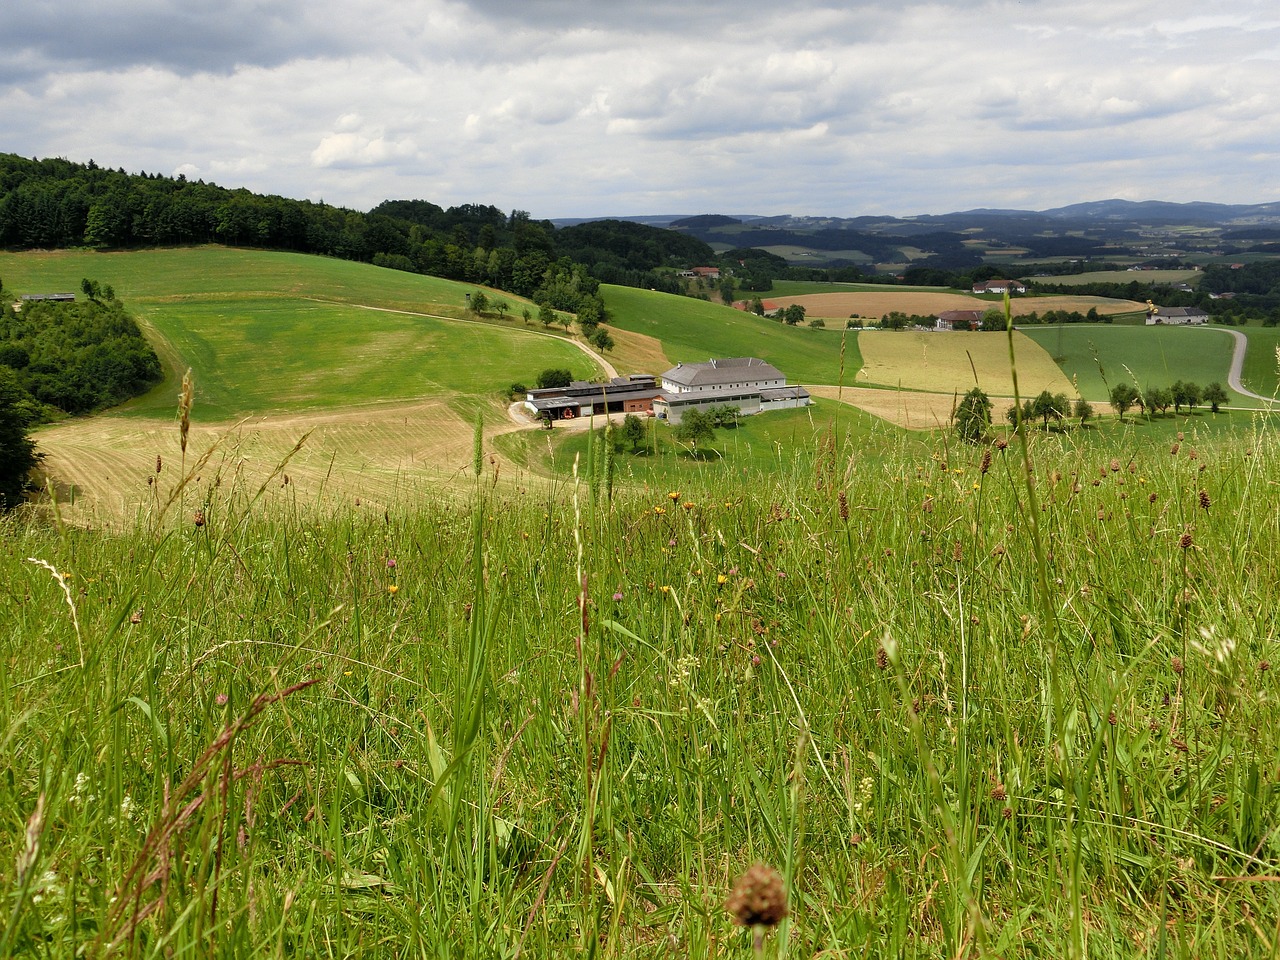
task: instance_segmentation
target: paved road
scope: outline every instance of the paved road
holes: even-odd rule
[[[1248,341],[1246,336],[1241,332],[1233,330],[1223,330],[1223,332],[1229,333],[1235,340],[1231,365],[1228,377],[1228,386],[1237,392],[1260,401],[1271,402],[1274,398],[1258,394],[1244,387],[1240,380]]]

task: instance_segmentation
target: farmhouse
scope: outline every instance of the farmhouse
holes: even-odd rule
[[[941,312],[936,318],[935,329],[939,331],[968,330],[980,330],[985,311],[979,310],[949,310]]]
[[[802,387],[787,385],[785,376],[775,367],[756,357],[713,359],[704,363],[680,364],[664,373],[661,378],[663,393],[652,402],[655,415],[677,425],[689,409],[708,409],[715,406],[737,406],[743,415],[805,406],[812,402],[809,393]]]
[[[1147,312],[1146,325],[1164,324],[1169,325],[1202,325],[1208,323],[1209,318],[1207,312],[1199,308],[1193,307],[1169,307]]]
[[[699,266],[686,270],[680,271],[679,276],[692,279],[697,278],[705,280],[719,280],[721,276],[720,268],[707,266]]]
[[[1026,286],[1018,281],[993,278],[973,285],[972,292],[976,294],[986,293],[991,294],[1015,293],[1020,294],[1026,293]]]
[[[650,416],[654,415],[654,400],[663,393],[652,374],[637,374],[624,377],[616,377],[605,383],[574,381],[568,386],[528,390],[524,405],[527,410],[537,416],[549,419],[571,419],[609,413],[630,413]]]

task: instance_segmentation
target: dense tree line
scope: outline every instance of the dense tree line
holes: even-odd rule
[[[45,408],[44,417],[56,413],[81,414],[111,406],[143,393],[161,380],[162,372],[158,357],[120,301],[108,297],[90,280],[85,283],[103,298],[73,302],[26,301],[18,312],[7,302],[0,314],[0,369],[11,371],[17,387],[36,404]]]
[[[303,200],[265,196],[204,182],[144,173],[134,174],[58,159],[32,160],[0,153],[0,247],[15,249],[80,247],[129,248],[214,242],[330,256],[500,288],[568,312],[604,315],[598,291],[599,281],[676,291],[682,288],[664,268],[712,261],[709,247],[687,235],[620,221],[556,230],[549,221],[534,221],[525,210],[507,214],[493,206],[466,204],[447,209],[425,200],[389,200],[366,213]]]

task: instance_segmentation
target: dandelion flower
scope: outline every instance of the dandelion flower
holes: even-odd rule
[[[387,587],[387,591],[389,595],[395,595],[398,591],[398,584],[389,584]]]

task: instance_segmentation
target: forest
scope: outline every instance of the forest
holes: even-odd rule
[[[100,291],[92,280],[84,283],[96,296],[69,303],[35,300],[24,301],[16,311],[7,294],[0,316],[0,368],[12,369],[15,386],[35,403],[32,408],[40,419],[51,419],[63,414],[84,414],[116,404],[146,391],[162,379],[160,360],[130,315],[110,290]]]

